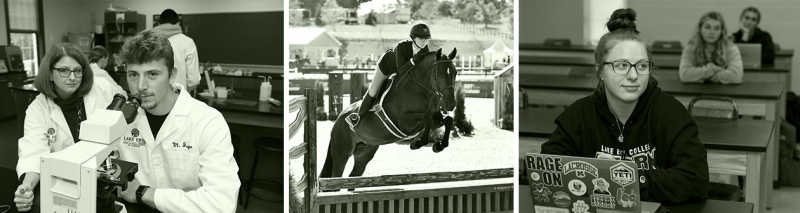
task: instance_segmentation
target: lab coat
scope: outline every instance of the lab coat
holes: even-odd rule
[[[233,148],[229,129],[225,120],[220,112],[193,98],[182,88],[178,99],[154,138],[144,110],[140,108],[134,122],[129,125],[129,130],[119,145],[120,159],[138,164],[139,169],[135,176],[140,184],[150,186],[154,191],[155,208],[163,212],[235,212],[240,181],[237,174],[238,166],[233,156]]]
[[[30,172],[40,173],[40,157],[52,152],[60,151],[74,144],[73,138],[61,109],[52,99],[48,98],[43,94],[39,94],[35,98],[27,107],[24,122],[24,131],[23,136],[18,141],[18,162],[16,168],[18,177],[25,173]],[[114,94],[119,93],[125,95],[124,91],[118,90],[114,87],[116,85],[101,79],[95,79],[92,88],[88,94],[83,97],[84,105],[87,118],[91,117],[96,109],[103,109],[107,107],[113,99]],[[52,141],[47,139],[48,131],[52,132],[51,137]]]
[[[198,52],[193,39],[183,34],[175,34],[168,38],[173,50],[174,66],[176,70],[173,82],[180,84],[188,88],[197,86],[200,82],[201,78],[200,73]]]
[[[99,79],[103,79],[107,81],[113,85],[117,91],[125,91],[117,83],[108,73],[108,72],[101,68],[95,63],[90,63],[90,67],[92,70],[94,79],[96,80]]]

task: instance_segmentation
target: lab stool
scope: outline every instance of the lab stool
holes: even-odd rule
[[[256,170],[260,161],[263,159],[259,158],[262,154],[268,156],[280,156],[277,165],[283,165],[282,161],[283,157],[283,144],[281,140],[263,138],[259,138],[254,141],[255,155],[250,171],[249,179],[243,180],[244,192],[243,196],[244,208],[246,209],[249,203],[250,196],[254,195],[252,191],[255,188],[259,188],[264,190],[276,192],[282,195],[283,185],[283,179],[282,175],[279,175],[274,178],[256,178]],[[282,202],[282,196],[280,196],[280,200],[275,200]],[[283,174],[282,168],[278,173]],[[276,141],[281,141],[278,143],[274,142]]]

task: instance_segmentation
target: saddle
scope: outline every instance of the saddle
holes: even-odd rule
[[[396,126],[393,120],[386,112],[384,108],[384,100],[393,88],[394,83],[396,79],[397,74],[392,74],[387,80],[381,88],[377,102],[367,111],[371,112],[367,116],[363,116],[357,123],[353,123],[350,119],[345,119],[346,122],[350,130],[360,137],[365,138],[369,138],[373,141],[386,141],[378,139],[392,138],[386,142],[396,142],[414,139],[423,131],[411,132],[405,132]],[[386,132],[377,134],[367,135],[358,132],[365,132],[360,130],[367,130],[367,128],[358,124],[365,123],[377,123],[381,124],[382,128]],[[350,105],[344,112],[342,116],[346,116],[353,113],[357,113],[361,103],[357,102]]]

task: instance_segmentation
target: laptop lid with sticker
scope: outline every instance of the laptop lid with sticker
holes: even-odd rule
[[[636,167],[633,161],[614,160],[528,153],[525,162],[533,203],[535,212],[558,213],[586,213],[609,212],[641,212],[641,205],[639,193],[639,182]]]

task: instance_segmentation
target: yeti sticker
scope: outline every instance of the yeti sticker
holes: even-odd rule
[[[572,161],[563,165],[563,170],[565,175],[574,172],[577,177],[582,179],[586,177],[586,173],[588,173],[593,176],[596,177],[598,176],[598,169],[593,165],[583,161]]]
[[[618,184],[623,187],[627,186],[634,182],[634,169],[626,164],[621,162],[610,167],[611,179],[611,181]]]

